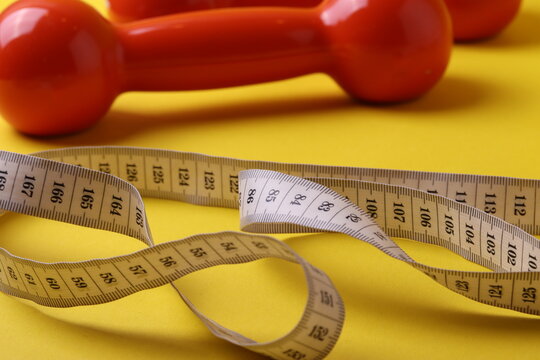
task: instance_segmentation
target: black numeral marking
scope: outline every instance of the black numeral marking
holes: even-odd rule
[[[159,261],[166,267],[171,267],[177,264],[177,263],[171,256],[167,256],[167,257],[160,258]]]
[[[137,165],[135,164],[126,164],[126,170],[127,180],[130,182],[137,182],[138,180],[138,172]]]
[[[185,168],[179,168],[178,171],[178,184],[181,186],[189,186],[189,182],[190,178],[189,169]]]
[[[516,266],[517,260],[516,262],[517,254],[517,246],[514,244],[510,243],[508,244],[507,257],[507,263],[513,266]]]
[[[489,214],[495,214],[496,212],[496,194],[485,194],[484,205],[484,211]]]
[[[498,299],[502,298],[503,292],[503,286],[501,285],[489,285],[488,295],[492,298],[494,298]]]
[[[246,201],[249,205],[250,204],[254,202],[254,196],[256,193],[256,189],[249,189],[248,193],[248,197]]]
[[[63,203],[63,197],[65,194],[65,184],[60,182],[55,181],[53,184],[53,188],[52,188],[50,200],[52,203],[61,204]]]
[[[205,171],[204,176],[204,186],[206,190],[215,190],[215,177],[214,173],[209,171]]]
[[[533,287],[524,288],[526,287],[524,287],[522,291],[522,301],[528,303],[535,303],[536,301],[536,297],[537,289]]]
[[[306,358],[306,354],[303,353],[297,350],[291,349],[288,349],[282,353],[286,355],[289,357],[294,360],[303,360]]]
[[[336,205],[332,203],[327,201],[323,201],[321,204],[320,206],[319,204],[318,210],[325,212],[327,212],[331,210],[331,209]]]
[[[528,259],[528,271],[533,271],[537,270],[538,267],[537,262],[537,258],[535,255],[531,254],[529,254]]]
[[[99,171],[110,174],[111,172],[111,168],[109,163],[99,163],[98,167],[99,169]]]
[[[84,280],[82,277],[72,277],[71,279],[74,283],[77,288],[83,289],[88,287],[88,285]]]
[[[395,203],[394,201],[393,206],[394,219],[400,222],[405,223],[406,221],[405,212],[403,203]]]
[[[129,266],[129,270],[135,275],[143,275],[147,274],[147,270],[145,269],[140,265],[135,265],[130,267]]]
[[[159,184],[163,184],[164,182],[164,174],[163,167],[158,165],[154,165],[152,171],[153,169],[153,179],[154,183]]]
[[[276,199],[280,192],[279,190],[275,189],[271,189],[268,194],[265,201],[268,202],[275,202]]]
[[[527,213],[526,205],[525,203],[526,197],[524,196],[517,196],[516,194],[514,204],[514,215],[519,216],[525,216]]]
[[[234,243],[230,242],[223,242],[225,243],[220,243],[220,244],[226,252],[227,251],[233,251],[238,249],[235,245]]]
[[[307,196],[300,194],[296,194],[294,200],[289,203],[292,205],[301,205],[301,202],[306,200],[307,198]]]
[[[46,280],[49,285],[51,289],[55,290],[59,290],[61,288],[56,279],[52,278],[46,278]]]
[[[85,209],[91,209],[93,208],[94,198],[94,193],[95,193],[93,189],[89,189],[85,188],[83,190],[83,194],[81,198],[80,208]]]
[[[448,215],[445,215],[445,224],[444,222],[445,228],[445,232],[449,235],[455,235],[454,226],[455,228],[453,217]]]
[[[229,178],[229,190],[231,193],[238,194],[239,190],[239,181],[238,176],[234,175],[230,175]]]
[[[109,272],[107,273],[100,273],[100,277],[102,278],[105,283],[105,284],[109,284],[109,285],[117,282],[117,280],[113,275],[113,274]]]
[[[190,249],[190,251],[193,255],[194,256],[199,258],[204,256],[208,255],[206,251],[203,248],[199,247],[198,248],[194,248]]]
[[[114,195],[113,194],[112,198],[110,214],[113,215],[117,216],[121,216],[120,210],[124,209],[123,208],[123,201],[122,197],[121,197]]]
[[[136,223],[139,227],[143,228],[144,226],[144,218],[142,210],[138,207],[136,207],[136,214],[135,212],[136,219]]]
[[[494,235],[489,233],[487,233],[487,239],[488,237],[486,244],[487,245],[486,249],[489,254],[494,255],[496,254],[496,248],[495,250],[496,244],[496,240]]]
[[[324,290],[321,290],[320,293],[320,299],[321,303],[330,307],[332,307],[334,306],[333,295],[328,292]]]
[[[315,339],[320,341],[324,341],[329,332],[329,329],[323,326],[318,325],[314,325],[309,335],[309,336]]]
[[[6,187],[7,182],[7,178],[8,172],[4,170],[0,170],[0,191],[4,191]]]
[[[420,212],[421,226],[425,227],[430,228],[432,227],[431,220],[432,219],[429,208],[420,208]]]
[[[21,192],[30,198],[32,198],[34,193],[36,177],[32,176],[25,175],[24,181],[22,187],[23,185],[23,190],[22,188]]]
[[[474,236],[475,238],[474,230],[474,226],[470,224],[465,224],[466,228],[465,235],[465,239],[468,244],[474,245]]]
[[[366,209],[367,213],[371,216],[372,219],[374,219],[378,218],[378,212],[377,214],[378,209],[377,202],[375,199],[366,199]]]

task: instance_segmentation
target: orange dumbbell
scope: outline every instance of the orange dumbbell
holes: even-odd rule
[[[444,3],[438,0],[328,0],[313,8],[237,8],[179,14],[126,24],[111,24],[91,7],[79,1],[67,0],[22,0],[9,6],[0,16],[0,110],[5,119],[22,132],[39,135],[63,134],[85,129],[93,124],[105,114],[118,94],[130,90],[145,91],[189,90],[218,88],[279,80],[317,72],[326,73],[336,80],[352,97],[369,102],[393,102],[414,99],[427,91],[443,76],[451,51],[451,26]]]
[[[468,41],[481,39],[495,35],[504,29],[515,17],[520,7],[521,0],[445,0],[451,15],[454,31],[454,37],[456,41]],[[181,12],[232,7],[263,6],[284,6],[307,7],[317,6],[322,0],[109,0],[109,9],[112,18],[118,21],[129,21]]]

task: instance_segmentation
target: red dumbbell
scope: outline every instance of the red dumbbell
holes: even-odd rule
[[[506,27],[515,17],[520,7],[521,0],[445,0],[452,18],[455,41],[466,41],[477,40],[496,35]],[[111,17],[117,21],[130,21],[181,12],[229,7],[262,6],[285,6],[310,7],[318,5],[322,0],[108,0]]]
[[[93,9],[80,1],[66,0],[23,0],[13,4],[0,15],[0,110],[5,119],[21,132],[38,135],[64,134],[85,129],[93,124],[106,113],[117,95],[129,90],[193,90],[225,87],[279,80],[316,72],[324,72],[330,75],[354,98],[372,102],[395,102],[416,98],[434,86],[445,71],[451,51],[451,26],[445,6],[440,0],[327,0],[318,7],[309,9],[275,8],[225,9],[155,18],[129,24],[112,25]]]

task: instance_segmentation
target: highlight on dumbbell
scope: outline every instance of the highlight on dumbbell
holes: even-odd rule
[[[397,102],[417,98],[435,85],[443,75],[449,61],[452,40],[450,21],[444,4],[437,0],[394,0],[374,1],[328,0],[316,8],[247,8],[197,12],[160,17],[132,23],[114,25],[105,20],[97,11],[83,2],[70,0],[21,0],[8,7],[0,16],[0,111],[4,118],[21,132],[37,135],[51,135],[75,132],[92,126],[108,111],[116,96],[124,91],[163,91],[211,89],[280,80],[312,73],[328,73],[350,96],[363,101],[380,103]]]
[[[515,17],[521,5],[521,0],[445,0],[453,22],[454,36],[455,41],[474,41],[494,36],[507,27]],[[310,7],[317,6],[322,0],[108,0],[110,16],[116,21],[131,21],[174,13],[230,7],[265,6],[281,6]]]

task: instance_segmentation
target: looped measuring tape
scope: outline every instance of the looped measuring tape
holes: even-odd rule
[[[284,243],[268,236],[234,232],[195,235],[185,239],[154,245],[146,217],[142,196],[179,200],[200,205],[240,208],[242,230],[249,232],[285,233],[326,231],[343,233],[369,243],[385,253],[414,267],[449,289],[479,302],[532,314],[540,314],[538,262],[540,258],[540,242],[526,231],[538,234],[540,225],[539,196],[540,181],[498,177],[250,161],[165,150],[119,147],[83,147],[47,151],[29,155],[0,151],[0,209],[111,231],[130,236],[144,242],[149,248],[127,255],[77,262],[43,263],[18,257],[0,248],[0,290],[8,294],[27,299],[46,306],[63,307],[98,304],[113,301],[136,292],[170,283],[192,272],[219,265],[244,263],[270,257],[297,263],[303,267],[308,287],[308,296],[301,320],[288,334],[271,342],[259,343],[220,325],[205,316],[177,289],[185,302],[216,336],[276,359],[322,359],[330,352],[338,339],[344,320],[344,305],[332,282],[324,272],[309,264]],[[494,272],[480,272],[446,270],[418,263],[406,254],[389,236],[399,237],[442,246]]]

